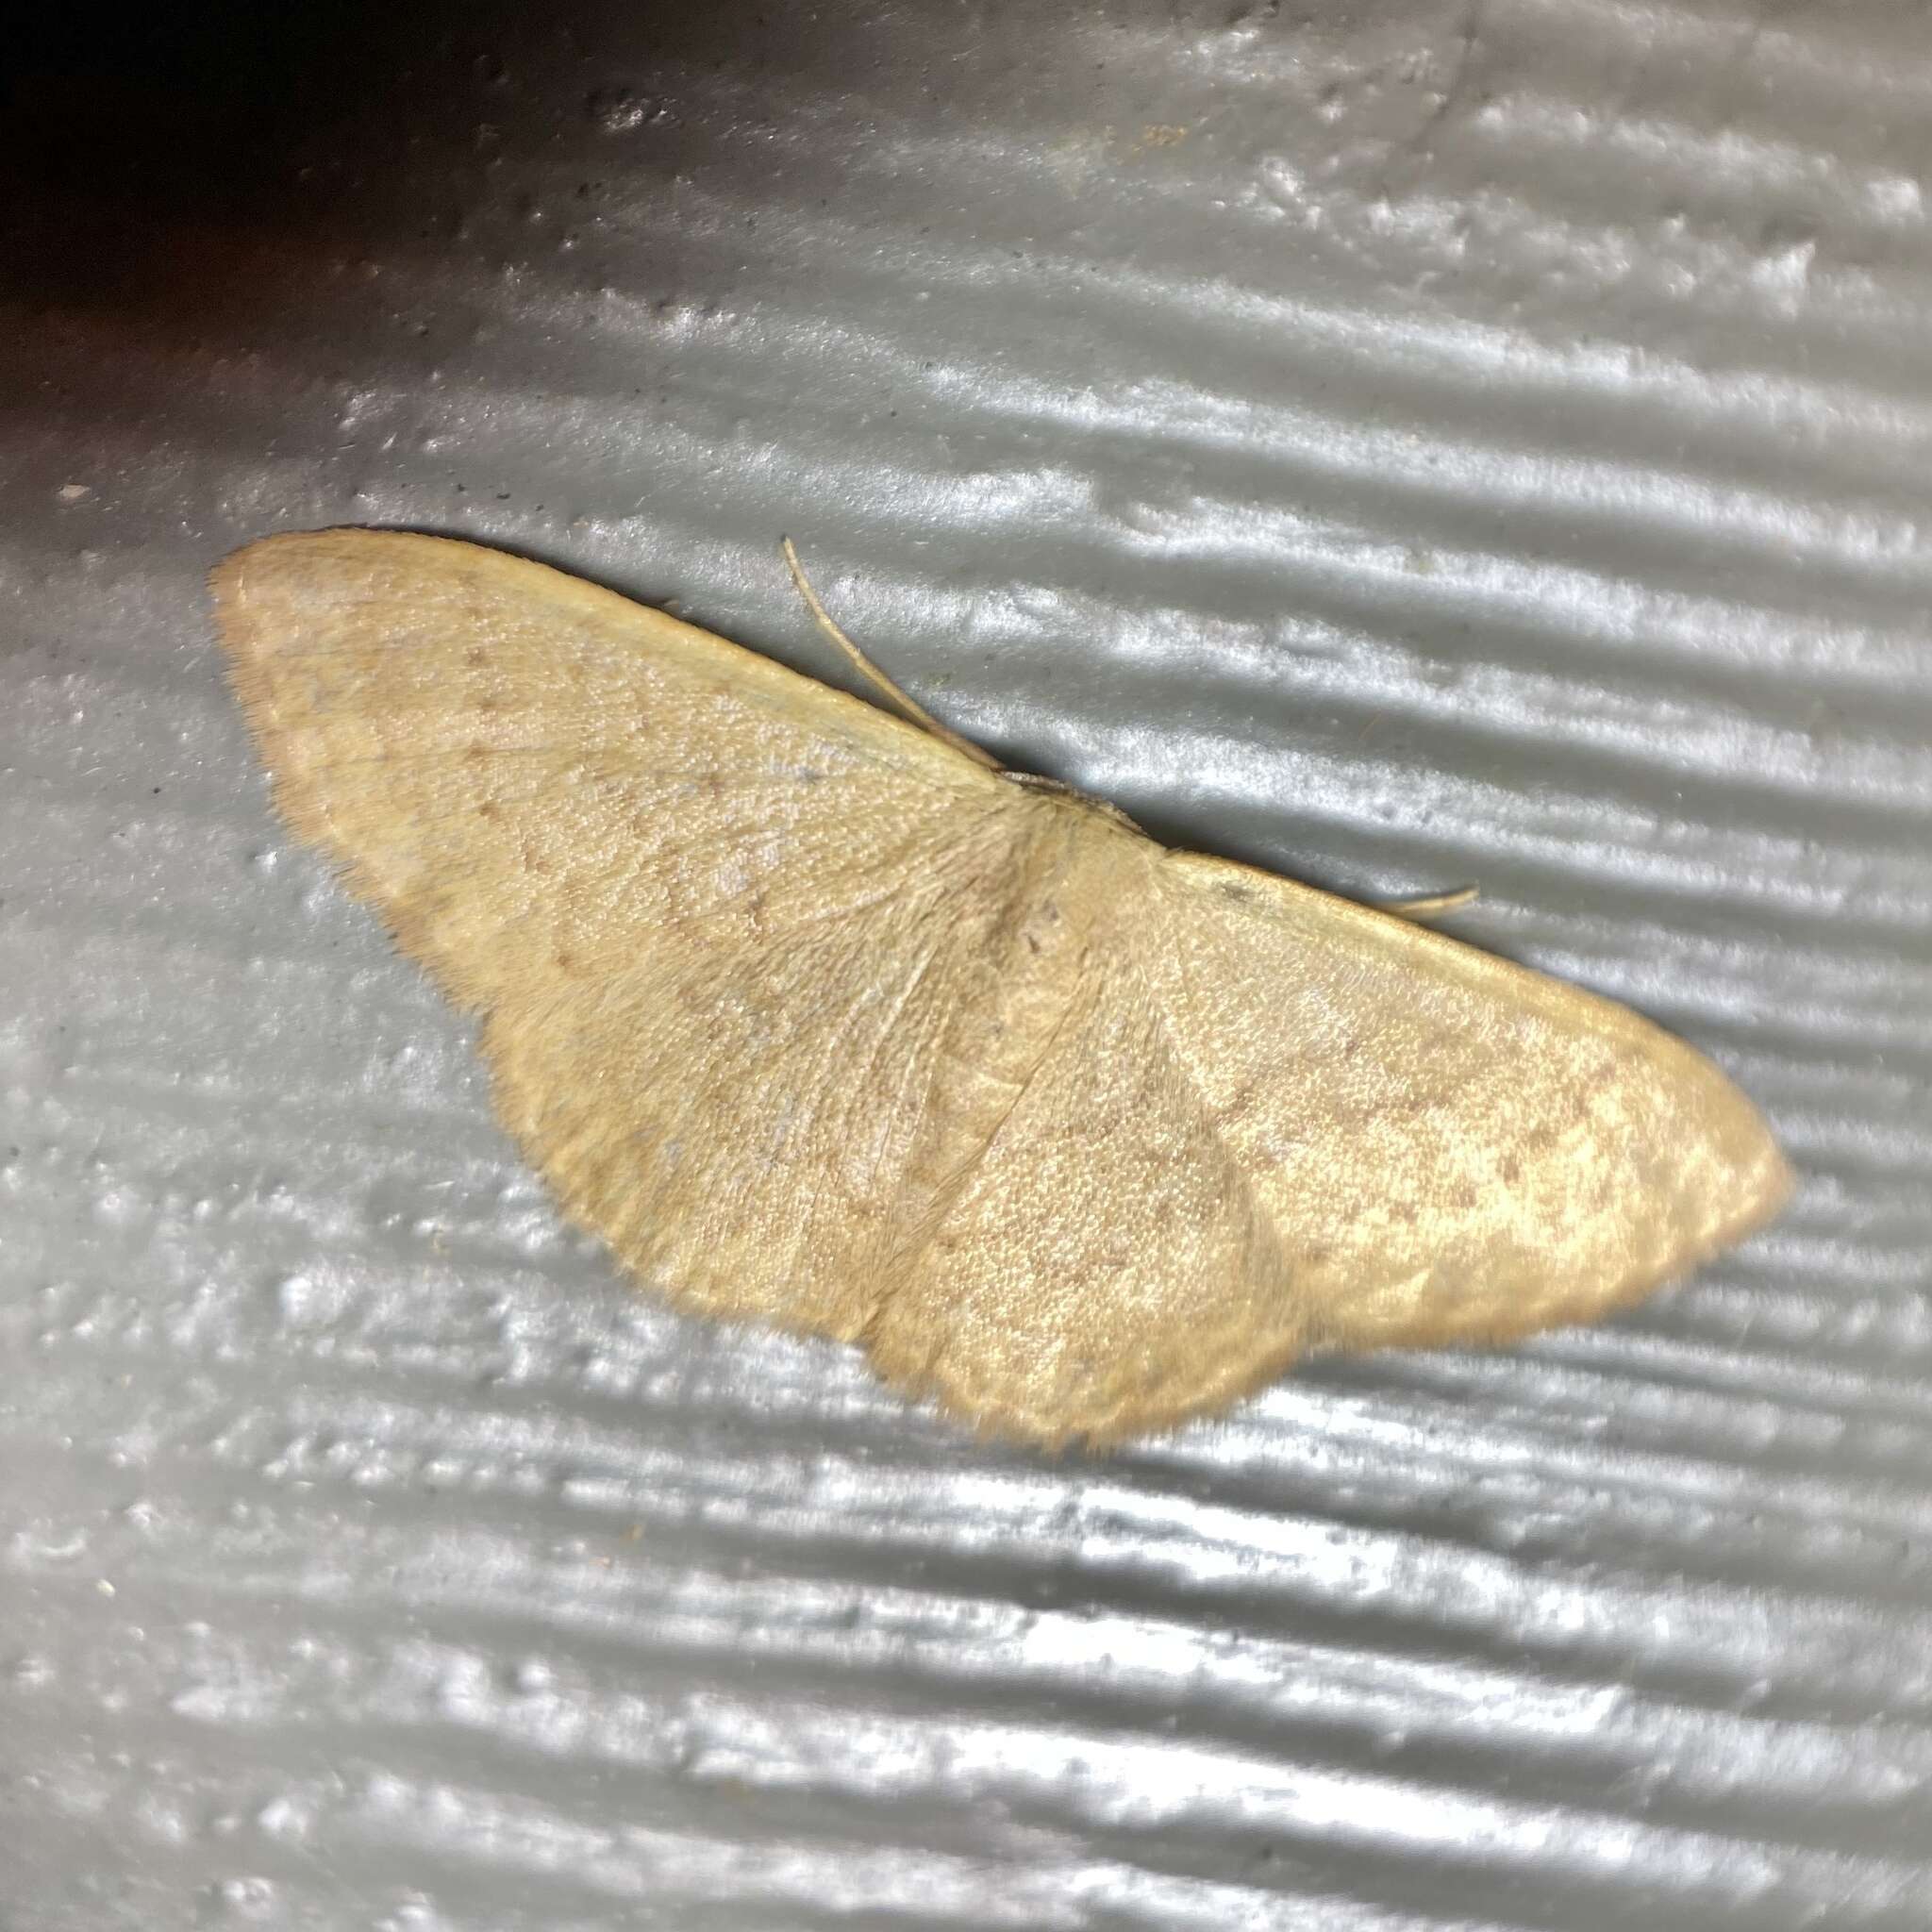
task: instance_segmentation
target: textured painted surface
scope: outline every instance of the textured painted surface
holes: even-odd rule
[[[48,28],[11,101],[0,343],[0,1924],[9,1932],[224,1924],[417,1928],[1920,1926],[1932,1918],[1932,555],[1925,544],[1932,24],[1897,7],[1390,5],[1374,8],[724,8],[654,27],[627,8],[332,14],[328,26],[230,22],[132,51]],[[343,520],[404,524],[495,541],[603,579],[830,675],[775,555],[789,529],[854,632],[961,729],[1122,804],[1158,834],[1368,893],[1482,884],[1459,933],[1637,1004],[1718,1057],[1771,1111],[1805,1179],[1777,1230],[1632,1317],[1503,1355],[1391,1357],[1306,1371],[1222,1424],[1093,1464],[987,1449],[890,1399],[845,1353],[689,1324],[624,1291],[596,1249],[561,1229],[491,1124],[463,1027],[271,821],[207,632],[200,573],[250,535]]]

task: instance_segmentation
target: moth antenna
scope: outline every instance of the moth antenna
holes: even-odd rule
[[[1377,909],[1415,922],[1424,922],[1452,913],[1475,901],[1479,895],[1479,888],[1471,886],[1443,892],[1374,903]]]
[[[782,552],[794,583],[820,628],[840,647],[867,680],[909,719],[956,750],[996,773],[1004,769],[995,757],[944,724],[878,668],[829,615],[807,576],[791,538],[781,539]]]

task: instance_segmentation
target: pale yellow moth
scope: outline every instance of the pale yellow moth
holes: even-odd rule
[[[289,824],[322,849],[480,1029],[500,1117],[571,1215],[679,1306],[858,1343],[889,1381],[997,1433],[1102,1444],[1225,1407],[1310,1349],[1500,1341],[1624,1305],[1762,1223],[1787,1193],[1789,1173],[1758,1114],[1709,1061],[1624,1008],[1379,911],[1242,865],[1157,845],[1109,806],[997,764],[905,700],[912,724],[682,622],[549,569],[474,545],[401,533],[341,530],[268,538],[222,563],[213,583],[234,681]]]

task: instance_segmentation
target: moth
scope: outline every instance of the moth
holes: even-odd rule
[[[479,1026],[499,1117],[575,1221],[599,1234],[628,1271],[683,1307],[858,1344],[890,1383],[1000,1435],[1103,1445],[1225,1407],[1308,1351],[1502,1341],[1626,1305],[1762,1224],[1787,1194],[1790,1174],[1762,1119],[1710,1061],[1625,1008],[1376,909],[1235,862],[1158,845],[1109,805],[998,762],[932,719],[830,628],[907,716],[895,716],[670,616],[532,562],[457,541],[347,528],[272,537],[234,554],[212,576],[221,639],[279,809]]]

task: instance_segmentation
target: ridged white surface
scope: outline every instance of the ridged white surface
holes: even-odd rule
[[[8,208],[0,558],[0,1925],[12,1932],[243,1924],[318,1928],[1294,1927],[1922,1926],[1932,1922],[1932,567],[1923,508],[1932,437],[1931,24],[1913,8],[1389,3],[1377,7],[723,8],[647,28],[624,8],[358,15],[211,81],[222,35],[178,49],[166,84],[203,101],[177,154],[143,121],[90,173],[40,153]],[[1637,1004],[1717,1055],[1773,1114],[1804,1184],[1774,1231],[1624,1321],[1498,1355],[1393,1357],[1308,1367],[1223,1423],[1097,1462],[982,1446],[891,1399],[842,1352],[688,1323],[627,1291],[551,1210],[491,1123],[465,1029],[273,822],[208,639],[201,573],[249,536],[349,520],[473,534],[606,579],[830,675],[776,559],[789,530],[850,626],[927,703],[1014,760],[1110,794],[1158,833],[1370,894],[1482,884],[1459,933]],[[44,142],[114,56],[67,50],[37,96]]]

